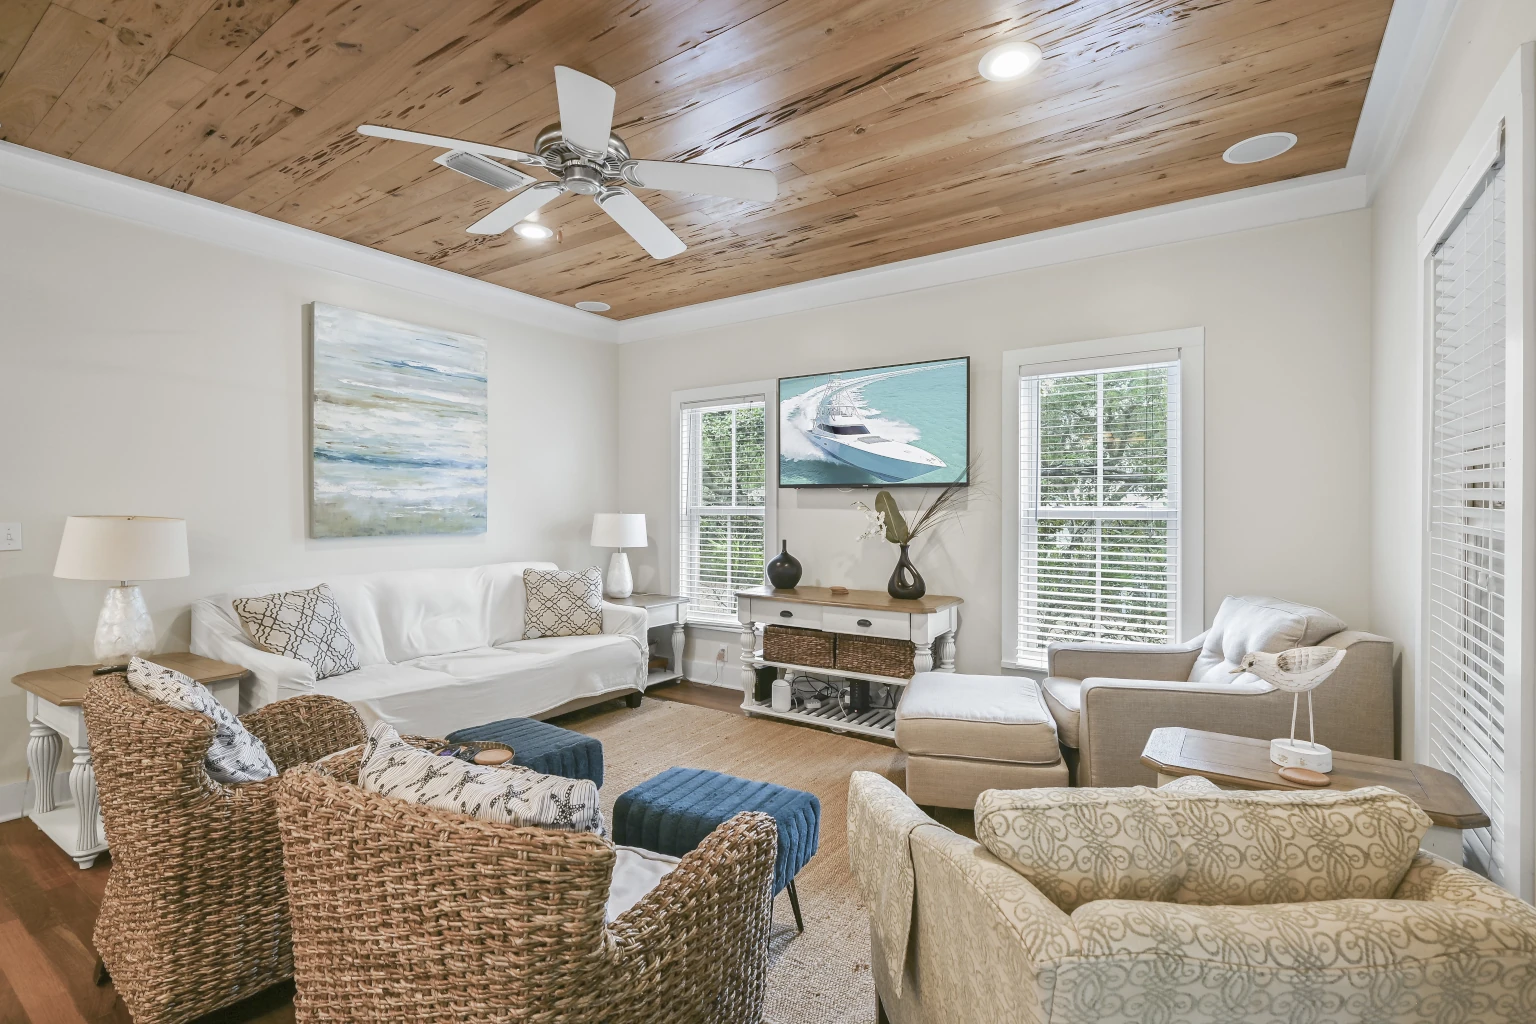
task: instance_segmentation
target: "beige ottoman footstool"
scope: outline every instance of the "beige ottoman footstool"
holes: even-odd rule
[[[895,714],[895,742],[907,755],[907,794],[916,804],[971,809],[978,795],[986,789],[1018,789],[1069,785],[1068,769],[1062,758],[1055,723],[1034,680],[1023,677],[926,672],[915,675],[906,688]]]

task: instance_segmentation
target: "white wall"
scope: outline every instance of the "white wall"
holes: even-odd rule
[[[1528,0],[1475,0],[1460,3],[1424,90],[1423,97],[1396,156],[1382,178],[1374,200],[1372,363],[1373,367],[1371,573],[1374,628],[1399,640],[1402,657],[1403,757],[1412,758],[1416,641],[1421,600],[1422,486],[1421,476],[1422,328],[1418,304],[1419,264],[1415,254],[1418,215],[1473,118],[1522,43],[1536,38],[1536,4]]]
[[[243,254],[0,188],[0,520],[24,523],[25,550],[0,553],[0,681],[32,668],[87,662],[103,585],[52,579],[51,572],[65,515],[86,513],[166,515],[188,519],[192,577],[143,585],[165,649],[187,649],[190,600],[233,584],[319,573],[474,564],[516,558],[550,559],[569,565],[600,564],[587,544],[591,513],[614,507],[616,459],[616,347],[523,326],[409,292]],[[316,540],[306,539],[304,335],[307,303],[318,300],[482,337],[489,349],[489,530],[483,537]],[[25,777],[23,693],[5,682],[0,687],[0,787]]]
[[[959,644],[959,670],[996,673],[1000,663],[1001,536],[998,508],[1003,473],[1012,469],[1011,453],[1003,453],[999,418],[1001,353],[1011,349],[1196,326],[1206,330],[1206,619],[1226,593],[1265,593],[1317,604],[1362,627],[1370,620],[1368,512],[1370,399],[1370,213],[1359,211],[793,314],[621,346],[621,496],[624,509],[648,514],[653,545],[633,555],[640,590],[667,585],[660,559],[674,557],[669,537],[670,394],[675,390],[948,356],[972,356],[972,438],[981,482],[966,520],[913,550],[930,592],[962,596],[966,602]],[[863,520],[849,505],[865,493],[786,489],[779,498],[779,532],[805,566],[805,583],[882,589],[894,563],[894,550],[878,541],[855,543]],[[713,650],[693,639],[689,646],[713,679]]]

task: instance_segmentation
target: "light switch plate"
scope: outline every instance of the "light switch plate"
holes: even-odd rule
[[[0,551],[22,550],[22,524],[18,522],[0,523]]]

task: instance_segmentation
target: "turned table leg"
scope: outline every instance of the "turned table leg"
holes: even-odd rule
[[[915,643],[914,666],[915,672],[920,673],[931,671],[934,666],[933,647],[932,643]]]
[[[756,670],[753,660],[755,656],[756,640],[756,632],[754,623],[743,623],[739,636],[741,650],[740,659],[742,663],[741,680],[745,703],[749,704],[754,701]]]
[[[936,645],[937,653],[937,670],[943,672],[954,672],[956,657],[955,653],[956,647],[954,633],[950,632],[940,636]]]
[[[54,787],[55,774],[62,746],[62,739],[56,731],[41,722],[33,720],[30,724],[30,734],[27,749],[27,764],[32,778],[34,798],[32,812],[45,813],[54,810],[56,806]]]
[[[685,642],[685,625],[682,621],[673,625],[671,641],[673,655],[671,667],[672,671],[678,672],[680,679],[683,673]]]
[[[72,857],[82,869],[91,867],[99,856],[99,852],[79,852],[93,850],[101,844],[99,817],[98,791],[89,746],[78,746],[73,748],[74,758],[69,778],[69,785],[78,818],[78,831],[75,851],[70,851]]]

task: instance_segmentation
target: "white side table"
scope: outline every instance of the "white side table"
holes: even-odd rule
[[[33,787],[33,802],[27,816],[83,869],[91,867],[107,847],[99,809],[96,783],[83,711],[83,700],[94,677],[91,665],[34,671],[14,677],[13,683],[26,691],[29,729],[27,760]],[[155,662],[184,673],[207,686],[223,706],[238,714],[240,684],[247,674],[245,668],[186,653],[155,655]],[[64,744],[74,754],[68,780],[69,798],[56,793],[55,770]]]
[[[670,628],[670,643],[671,655],[668,668],[648,668],[647,686],[683,678],[683,657],[685,641],[686,614],[688,598],[676,595],[634,594],[624,599],[604,598],[612,603],[644,608],[647,614],[647,631]]]

